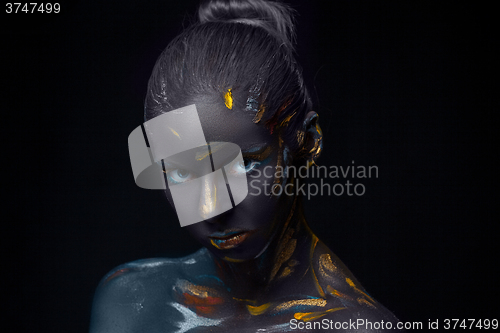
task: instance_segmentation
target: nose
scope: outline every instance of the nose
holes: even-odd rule
[[[216,173],[211,173],[203,177],[202,187],[200,192],[199,203],[199,213],[201,217],[205,220],[212,216],[217,208],[217,181],[217,177]]]

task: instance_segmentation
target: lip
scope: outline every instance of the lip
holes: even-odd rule
[[[217,248],[223,250],[231,249],[236,247],[246,240],[253,232],[246,230],[227,230],[223,232],[215,232],[210,235],[209,238],[212,245]]]

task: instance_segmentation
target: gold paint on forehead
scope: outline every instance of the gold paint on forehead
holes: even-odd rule
[[[226,92],[224,96],[225,104],[228,109],[232,109],[233,107],[233,96],[231,90],[231,88],[229,88],[227,92]]]
[[[345,307],[337,307],[339,308],[334,308],[319,312],[297,313],[294,314],[294,318],[298,320],[301,320],[305,322],[317,319],[329,313],[341,310],[346,309]]]
[[[258,306],[256,306],[246,305],[247,309],[251,315],[255,316],[260,315],[266,312],[270,306],[271,304],[272,303],[268,303]]]
[[[294,306],[303,305],[312,306],[325,307],[327,303],[325,299],[303,299],[299,300],[295,300],[282,303],[274,308],[278,311],[286,310]]]
[[[264,114],[266,109],[264,105],[262,103],[259,107],[258,111],[254,117],[253,122],[255,123],[259,123],[261,120]]]
[[[181,140],[181,138],[179,134],[173,129],[170,127],[168,127],[172,133],[176,136]]]
[[[207,147],[207,149],[202,152],[197,152],[195,157],[197,161],[200,161],[213,154],[228,145],[228,143],[226,142],[215,142],[202,146],[203,147]],[[209,151],[208,146],[210,146],[210,150]]]

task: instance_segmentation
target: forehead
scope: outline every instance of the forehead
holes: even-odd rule
[[[255,114],[246,110],[241,110],[234,108],[230,110],[222,103],[199,99],[194,101],[205,137],[207,142],[229,142],[236,143],[243,150],[263,145],[270,145],[273,141],[273,136],[267,128],[261,123],[255,123],[253,121]]]

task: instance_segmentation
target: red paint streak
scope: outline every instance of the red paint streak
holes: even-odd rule
[[[188,306],[194,306],[195,310],[196,310],[197,314],[213,314],[216,308],[212,306],[224,303],[224,299],[219,297],[213,297],[207,296],[209,297],[202,298],[192,295],[188,293],[183,293],[184,299],[184,304]]]
[[[109,276],[105,281],[105,283],[107,283],[116,277],[117,277],[129,271],[129,268],[123,268],[118,270]]]

